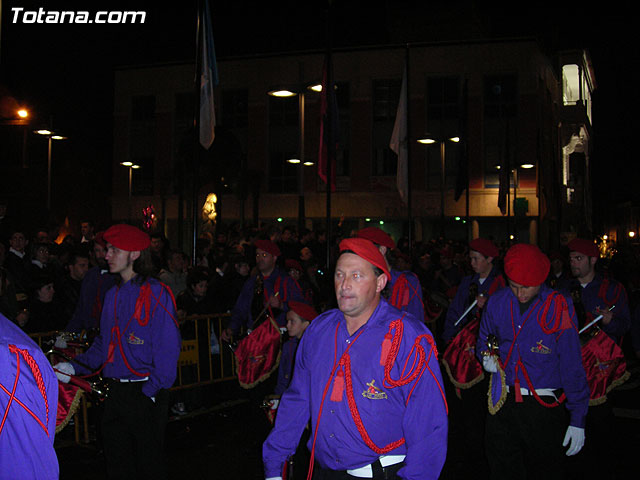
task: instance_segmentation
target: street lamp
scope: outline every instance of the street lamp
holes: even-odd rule
[[[36,132],[34,133],[47,137],[48,141],[47,169],[47,210],[50,211],[51,207],[51,180],[52,158],[52,146],[53,140],[66,140],[67,137],[57,134],[53,131],[49,129],[42,129],[34,131]]]
[[[440,143],[440,166],[441,170],[440,187],[440,208],[441,233],[444,237],[445,216],[444,211],[444,204],[445,206],[444,198],[446,174],[445,171],[445,146],[447,142],[458,143],[460,142],[460,137],[456,136],[441,138],[426,134],[424,137],[417,139],[417,142],[424,145],[431,145],[436,143]]]
[[[141,168],[140,165],[135,164],[129,161],[124,161],[119,163],[128,169],[128,194],[129,220],[132,216],[132,170]]]
[[[307,89],[316,91],[315,86],[303,87],[274,88],[266,93],[269,95],[278,98],[289,98],[294,96],[298,96],[299,138],[299,157],[285,160],[291,164],[296,164],[300,166],[297,177],[298,183],[298,230],[304,229],[305,215],[304,182],[303,166],[313,166],[315,162],[305,160],[305,92]]]

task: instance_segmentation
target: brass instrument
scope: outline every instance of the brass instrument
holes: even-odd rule
[[[98,375],[98,379],[94,381],[90,381],[73,375],[69,375],[71,383],[86,391],[90,392],[98,396],[99,398],[103,399],[107,397],[109,392],[109,383],[100,375]],[[53,348],[45,352],[45,356],[54,355],[59,356],[68,362],[72,361],[85,368],[91,370],[91,368],[81,362],[74,359],[62,351]]]

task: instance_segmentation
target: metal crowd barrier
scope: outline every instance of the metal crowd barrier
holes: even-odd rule
[[[181,350],[178,363],[176,380],[171,390],[179,390],[195,388],[215,383],[236,379],[235,363],[232,350],[219,340],[226,320],[230,317],[230,314],[208,314],[206,315],[192,315],[180,320],[180,331],[182,339]],[[92,399],[83,394],[78,408],[73,415],[76,443],[80,443],[81,435],[83,443],[89,443],[88,409],[92,406]],[[53,343],[60,332],[52,331],[29,334],[45,353],[53,347]],[[76,353],[82,352],[82,347],[75,347]]]

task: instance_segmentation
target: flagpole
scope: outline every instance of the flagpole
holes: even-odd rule
[[[328,273],[331,266],[331,243],[332,239],[331,216],[331,191],[335,181],[334,177],[335,147],[335,141],[333,133],[333,112],[331,112],[332,104],[329,100],[330,90],[333,86],[332,48],[331,27],[331,1],[326,11],[326,40],[327,44],[326,59],[326,73],[327,77],[326,86],[328,90],[325,94],[327,99],[328,114],[327,115],[329,127],[325,133],[328,135],[328,140],[326,170],[326,235],[327,241],[326,264],[326,272]]]
[[[195,61],[194,82],[193,86],[194,90],[194,109],[193,113],[194,117],[193,124],[194,129],[193,134],[193,155],[192,180],[191,184],[192,190],[192,240],[191,244],[192,258],[192,265],[196,266],[196,217],[195,213],[196,207],[195,201],[196,193],[196,180],[199,161],[199,153],[200,105],[200,101],[201,91],[200,87],[201,57],[201,53],[203,46],[201,40],[201,29],[203,28],[201,20],[202,16],[202,0],[196,0],[196,44]],[[183,177],[183,189],[185,184],[186,170],[183,165],[183,171],[185,174]],[[180,209],[179,216],[183,216],[182,207],[182,201],[180,201]]]
[[[407,204],[408,226],[408,240],[409,252],[412,252],[413,236],[412,212],[411,163],[411,128],[409,111],[410,109],[410,105],[409,101],[410,97],[409,93],[410,89],[410,55],[409,44],[406,44],[405,57],[406,93],[405,91],[406,117],[406,127],[407,159]]]

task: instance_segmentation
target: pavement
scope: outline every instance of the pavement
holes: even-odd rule
[[[234,380],[210,386],[204,397],[204,406],[179,417],[171,417],[167,427],[166,444],[166,460],[169,477],[196,480],[231,478],[243,480],[263,479],[261,455],[261,446],[268,431],[268,425],[253,406],[246,391],[242,390]],[[611,468],[612,457],[606,459],[611,479],[636,478],[638,468],[636,455],[640,448],[640,363],[634,360],[629,362],[630,379],[611,393],[608,401],[613,408],[614,418],[610,445],[615,453],[615,464]],[[56,438],[56,447],[60,465],[60,480],[99,480],[106,479],[103,457],[93,427],[89,444],[74,444],[73,439],[73,428],[66,427]],[[465,433],[459,429],[450,428],[447,462],[440,478],[444,480],[470,478],[478,480],[487,478],[485,471],[469,461],[465,445]],[[568,479],[604,478],[583,468],[588,460],[586,453],[570,458],[568,463],[571,474],[567,474]]]

